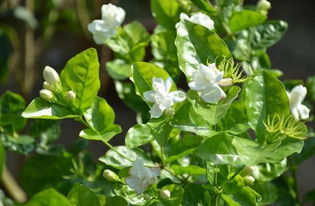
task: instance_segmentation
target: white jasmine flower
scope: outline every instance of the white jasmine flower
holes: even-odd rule
[[[150,111],[151,117],[153,118],[157,118],[161,116],[163,112],[163,111],[171,107],[175,103],[183,101],[186,97],[185,93],[181,91],[174,91],[170,92],[170,91],[172,84],[172,80],[170,77],[165,80],[161,78],[155,78],[154,76],[152,83],[153,90],[147,91],[143,94],[146,101],[154,103]]]
[[[105,40],[110,37],[114,35],[117,27],[121,25],[125,18],[126,13],[125,12],[121,7],[118,7],[112,4],[104,4],[101,9],[102,13],[102,19],[98,19],[93,21],[93,22],[88,25],[88,30],[93,34],[93,38],[96,44],[104,44]]]
[[[213,63],[208,66],[201,64],[199,68],[199,69],[193,71],[192,76],[191,75],[192,80],[189,84],[190,89],[197,91],[202,99],[206,102],[209,103],[216,103],[221,99],[226,97],[226,95],[224,91],[219,87],[222,86],[230,86],[232,83],[232,79],[228,78],[223,78],[224,73],[216,68],[216,65]]]
[[[251,185],[255,182],[255,178],[254,177],[249,175],[250,176],[245,176],[244,179],[245,184],[250,185]]]
[[[129,172],[130,176],[126,178],[126,183],[139,194],[143,193],[147,188],[150,185],[155,184],[157,180],[157,176],[161,175],[160,174],[160,169],[158,168],[149,168],[144,166],[144,164],[143,159],[136,159],[136,160],[133,165],[130,169]]]
[[[194,13],[191,17],[188,17],[188,15],[184,13],[182,13],[180,14],[180,18],[181,20],[184,19],[189,21],[193,23],[201,25],[209,29],[209,30],[213,30],[214,28],[214,22],[209,16],[204,14],[200,12],[196,12],[198,13]]]
[[[305,119],[306,119],[310,116],[309,115],[310,110],[304,105],[302,103],[306,95],[307,91],[307,90],[304,86],[300,85],[296,85],[291,91],[292,92],[287,92],[289,99],[290,108],[292,113],[296,120]]]
[[[269,1],[265,0],[260,0],[257,4],[258,11],[259,10],[269,10],[271,7],[271,3]]]
[[[47,84],[52,85],[56,85],[54,84],[60,83],[60,79],[58,73],[52,68],[48,66],[46,66],[43,71],[43,75],[44,79],[47,83]]]

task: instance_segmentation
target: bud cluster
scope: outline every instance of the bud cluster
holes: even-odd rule
[[[58,73],[52,68],[48,66],[46,66],[43,71],[43,76],[45,81],[44,81],[43,85],[43,89],[41,89],[39,93],[41,98],[47,101],[52,101],[56,100],[56,94],[60,93],[62,92],[62,88],[60,78]],[[69,102],[73,102],[74,101],[76,97],[76,93],[73,91],[68,91],[65,96],[65,100]]]

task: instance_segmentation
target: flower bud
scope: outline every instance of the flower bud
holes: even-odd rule
[[[52,92],[50,90],[46,89],[41,89],[39,93],[41,98],[47,101],[48,101],[52,100],[54,96]]]
[[[265,0],[260,0],[257,4],[257,9],[261,11],[266,11],[270,9],[271,7],[271,3],[269,1]]]
[[[52,90],[51,89],[50,83],[49,85],[46,81],[44,82],[43,83],[43,88],[48,90]]]
[[[255,182],[255,178],[252,176],[245,176],[244,179],[245,184],[250,185],[251,185]]]
[[[52,85],[56,84],[60,82],[60,79],[58,73],[52,68],[48,66],[46,66],[43,71],[43,76],[45,80],[48,84]]]
[[[76,93],[73,91],[69,91],[68,90],[67,95],[66,97],[69,102],[73,102],[74,101],[76,97]]]
[[[118,175],[112,171],[108,169],[104,170],[103,174],[104,178],[108,180],[109,181],[113,182],[120,181],[120,179]]]
[[[162,199],[166,199],[165,200],[170,198],[171,196],[171,194],[169,190],[163,189],[161,190],[160,191],[160,196]]]
[[[221,86],[231,86],[233,84],[233,80],[230,78],[225,78],[223,79],[222,79],[217,83]]]
[[[240,173],[241,176],[247,176],[252,174],[253,172],[253,171],[252,167],[245,166],[247,167],[243,168],[241,172]]]

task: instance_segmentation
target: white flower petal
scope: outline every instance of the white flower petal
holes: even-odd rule
[[[162,110],[160,109],[158,104],[154,104],[151,109],[150,111],[151,117],[152,118],[159,118],[162,114],[164,110]]]
[[[214,29],[214,23],[212,19],[207,15],[204,14],[200,12],[198,12],[194,14],[190,17],[190,21],[196,24],[202,25],[203,26],[209,29],[210,30]]]
[[[213,103],[213,104],[217,103],[220,99],[226,97],[224,96],[225,94],[223,90],[217,85],[210,85],[205,89],[200,92],[200,96],[205,102],[209,103]]]
[[[147,91],[143,93],[143,95],[146,101],[150,102],[154,102],[154,97],[155,91],[151,90],[149,91]]]
[[[306,95],[307,91],[307,90],[304,86],[300,85],[296,86],[292,89],[290,93],[289,92],[290,105],[294,107],[295,106],[302,103]]]
[[[298,120],[299,120],[299,113],[297,109],[298,108],[291,108],[291,112],[295,119]]]
[[[101,9],[102,13],[102,18],[106,24],[112,26],[112,27],[116,27],[121,25],[125,18],[126,12],[120,7],[118,7],[112,4],[104,4]]]
[[[164,80],[161,78],[159,78],[153,77],[152,84],[153,90],[157,92],[160,92],[161,94],[165,93],[165,91]]]
[[[172,78],[168,77],[164,82],[164,87],[166,92],[169,92],[171,88],[172,84],[173,83]]]
[[[309,118],[309,114],[310,110],[304,105],[300,104],[297,108],[297,109],[300,119],[305,119]]]
[[[184,92],[180,91],[173,91],[175,92],[171,92],[170,95],[173,101],[176,102],[181,102],[185,100],[186,96],[186,94]]]

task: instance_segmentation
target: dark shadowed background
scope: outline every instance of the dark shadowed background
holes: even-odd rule
[[[280,69],[284,72],[283,79],[305,79],[310,76],[315,75],[315,60],[314,56],[315,52],[315,14],[314,10],[315,6],[315,1],[305,0],[274,0],[269,15],[271,19],[275,19],[286,20],[289,24],[289,29],[283,40],[282,40],[268,51],[274,68]],[[34,69],[38,77],[34,81],[35,87],[27,98],[27,104],[32,98],[37,97],[43,81],[41,73],[46,64],[60,71],[67,60],[79,52],[89,47],[96,47],[98,51],[102,51],[104,59],[100,60],[102,64],[101,73],[105,75],[105,70],[104,65],[105,59],[109,59],[111,55],[108,50],[95,45],[92,41],[85,36],[81,30],[75,35],[75,31],[70,32],[64,29],[57,31],[49,41],[48,46],[43,49],[38,60],[35,64]],[[136,123],[135,113],[128,109],[117,96],[113,83],[110,79],[103,78],[102,88],[99,95],[105,97],[116,112],[116,123],[122,125],[123,133],[119,135],[112,140],[113,145],[122,144],[124,140],[124,135],[128,128]],[[125,23],[133,20],[137,20],[143,23],[151,33],[155,25],[150,12],[149,0],[123,0],[115,2],[126,10],[127,15]],[[311,189],[315,188],[315,157],[303,163],[298,170],[299,188],[302,194]],[[78,137],[78,133],[82,128],[80,124],[71,120],[64,120],[62,123],[62,133],[59,142],[64,144],[68,144]],[[21,93],[17,81],[13,75],[10,75],[5,83],[0,84],[0,94],[8,89],[15,92]],[[20,158],[17,154],[9,153],[7,162],[10,169],[16,174],[20,167]],[[108,149],[102,143],[92,142],[90,147],[94,157],[96,158],[102,155]],[[256,1],[244,1],[248,3],[256,3]],[[70,3],[69,10],[73,6]]]

